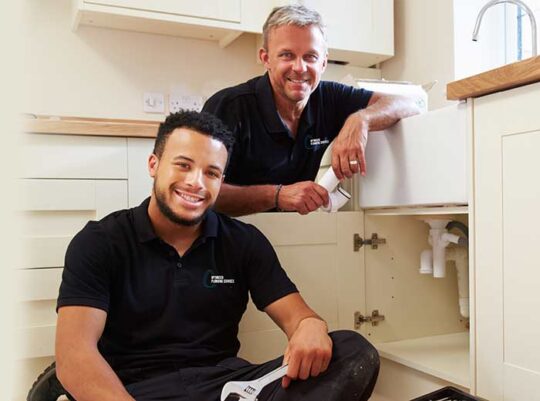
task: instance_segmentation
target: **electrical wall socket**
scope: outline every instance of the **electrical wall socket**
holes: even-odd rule
[[[201,111],[203,106],[203,99],[201,96],[187,95],[171,94],[169,98],[169,113],[173,113],[177,112],[181,109],[190,110]]]

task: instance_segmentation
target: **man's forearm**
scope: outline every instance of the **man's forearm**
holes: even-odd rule
[[[420,109],[415,98],[406,96],[396,96],[386,95],[381,97],[366,108],[354,113],[360,118],[367,122],[369,131],[379,131],[388,128],[401,119],[414,115],[419,113]]]
[[[223,184],[221,188],[219,196],[216,202],[215,210],[231,216],[239,216],[263,212],[275,208],[275,198],[277,189],[277,185],[262,185],[238,186],[227,184]]]
[[[95,351],[73,350],[67,354],[69,357],[57,357],[57,375],[64,388],[78,401],[135,401],[127,391],[116,374],[96,349]]]

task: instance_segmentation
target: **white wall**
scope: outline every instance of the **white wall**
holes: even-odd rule
[[[142,97],[144,92],[178,93],[192,95],[210,96],[219,89],[245,81],[264,72],[263,66],[256,62],[256,36],[249,34],[243,35],[225,49],[221,49],[216,42],[81,26],[75,33],[71,29],[71,2],[67,0],[24,0],[23,21],[25,62],[24,60],[23,111],[28,113],[52,115],[163,120],[163,115],[147,114],[142,111]],[[323,78],[339,80],[351,72],[357,77],[380,78],[380,70],[338,66],[331,65]]]
[[[482,24],[480,41],[475,43],[471,40],[477,13],[488,0],[395,0],[394,7],[395,31],[395,57],[381,64],[382,75],[385,79],[410,81],[421,84],[436,80],[439,82],[429,93],[429,109],[436,109],[453,103],[446,100],[446,87],[447,83],[494,68],[504,63],[504,18],[503,7],[491,10],[486,15]]]
[[[440,81],[429,93],[429,109],[435,109],[447,104],[445,93],[445,84],[453,79],[454,74],[452,49],[453,45],[453,37],[452,16],[453,12],[451,0],[395,0],[394,5],[395,37],[395,57],[381,64],[382,75],[385,79],[410,81],[421,84],[436,80]]]

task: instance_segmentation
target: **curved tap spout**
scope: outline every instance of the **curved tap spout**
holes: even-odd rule
[[[536,21],[534,15],[532,11],[523,1],[519,0],[491,0],[483,6],[478,15],[473,33],[472,40],[477,42],[480,27],[482,20],[484,13],[485,15],[486,10],[495,5],[503,3],[510,3],[518,6],[524,9],[528,15],[530,20],[532,37],[532,55],[535,56],[537,55],[537,30]]]

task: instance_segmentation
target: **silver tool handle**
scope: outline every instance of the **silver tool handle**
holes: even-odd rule
[[[264,376],[258,379],[257,382],[264,386],[276,380],[281,378],[286,375],[288,367],[288,365],[286,364],[270,372]]]

